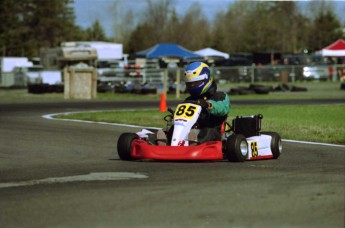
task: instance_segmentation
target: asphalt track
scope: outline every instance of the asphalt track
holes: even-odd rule
[[[303,144],[283,141],[283,153],[279,159],[239,163],[219,162],[161,162],[145,161],[127,162],[117,159],[116,142],[121,132],[134,132],[139,129],[118,126],[53,120],[42,118],[44,114],[79,111],[131,108],[158,108],[158,102],[93,102],[79,102],[65,102],[13,104],[0,103],[0,227],[345,227],[345,147]],[[237,105],[261,104],[267,102],[253,101],[232,102]],[[318,103],[345,103],[344,100],[322,100]],[[309,103],[302,100],[301,104]]]

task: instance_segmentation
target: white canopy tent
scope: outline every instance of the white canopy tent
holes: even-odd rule
[[[230,57],[229,54],[223,52],[210,48],[207,48],[203,49],[193,52],[204,57],[222,57],[226,59],[228,59]]]

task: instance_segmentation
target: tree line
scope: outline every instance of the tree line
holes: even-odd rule
[[[39,56],[40,49],[59,46],[61,42],[80,40],[93,41],[107,41],[123,43],[125,52],[131,54],[151,47],[158,43],[176,43],[191,50],[197,50],[207,47],[211,47],[228,53],[272,51],[286,53],[314,52],[340,38],[345,38],[345,22],[341,22],[334,12],[332,2],[322,1],[309,1],[307,14],[302,12],[295,1],[236,1],[228,6],[226,10],[215,15],[215,20],[211,22],[204,16],[208,9],[204,9],[197,3],[187,9],[183,15],[178,15],[174,6],[174,1],[168,0],[146,0],[146,8],[142,10],[138,21],[134,20],[136,13],[131,10],[124,10],[119,0],[114,2],[114,13],[115,17],[114,30],[115,37],[107,37],[99,21],[95,20],[91,27],[84,29],[75,24],[75,14],[72,6],[73,0],[23,0],[19,1],[11,0],[1,0],[0,5],[0,56],[23,56],[32,57]]]

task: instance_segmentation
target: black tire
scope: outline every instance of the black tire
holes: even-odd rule
[[[239,94],[240,89],[238,88],[231,88],[228,93],[228,94],[233,95],[239,95],[240,93]]]
[[[240,95],[242,95],[255,94],[255,91],[254,90],[246,89],[240,89],[239,92]]]
[[[345,83],[343,83],[345,82],[341,83],[340,89],[343,90],[345,90]]]
[[[271,150],[273,154],[273,158],[276,159],[281,155],[282,151],[282,143],[281,138],[279,134],[275,132],[261,132],[261,134],[270,135],[272,137],[271,144]]]
[[[226,141],[225,144],[225,154],[228,160],[232,162],[244,162],[248,155],[248,144],[246,139],[243,135],[239,134],[232,134],[234,135],[229,136]]]
[[[132,144],[133,140],[139,137],[134,133],[124,133],[120,135],[120,136],[117,143],[117,148],[118,154],[121,160],[131,161],[132,160],[136,160],[131,156]]]
[[[270,88],[268,87],[256,87],[258,88],[254,88],[255,93],[258,94],[269,94],[270,90]]]
[[[307,92],[308,91],[306,87],[303,87],[293,86],[292,85],[291,92]]]

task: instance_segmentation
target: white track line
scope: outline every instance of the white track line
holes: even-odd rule
[[[46,119],[55,120],[59,120],[75,122],[88,123],[100,124],[117,126],[121,126],[133,128],[147,128],[147,126],[142,126],[123,124],[113,123],[103,122],[89,121],[70,119],[58,119],[54,118],[54,116],[59,115],[66,115],[76,113],[81,113],[79,112],[67,112],[65,113],[59,113],[43,115],[42,117]],[[287,142],[298,143],[303,144],[316,145],[327,146],[336,147],[345,148],[345,145],[334,144],[315,142],[302,141],[294,140],[282,139],[282,141]],[[150,127],[150,129],[162,129],[160,128]],[[100,112],[98,111],[91,111],[94,112]]]
[[[43,179],[33,180],[14,182],[0,183],[0,188],[7,188],[14,187],[29,186],[43,184],[66,183],[72,182],[91,181],[113,181],[120,180],[139,179],[148,178],[148,176],[139,173],[119,172],[101,172],[99,173],[92,173],[85,175],[70,176],[62,177],[52,177]]]
[[[345,145],[334,144],[324,143],[314,142],[302,141],[292,140],[284,139],[281,141],[296,143],[305,144],[316,145],[327,146],[338,147],[345,148]]]
[[[63,113],[47,114],[42,116],[42,118],[43,118],[51,120],[60,120],[67,121],[84,123],[99,124],[116,126],[120,126],[134,128],[148,128],[147,126],[143,126],[124,124],[115,123],[103,122],[90,121],[82,120],[70,119],[54,118],[54,116],[59,115],[66,115],[76,113],[81,113],[79,112],[65,112],[67,113]],[[163,128],[150,127],[150,129],[156,129],[158,130]],[[94,112],[101,112],[99,111],[91,111]]]

